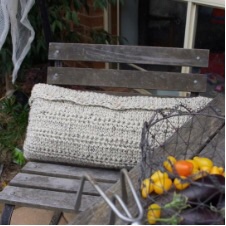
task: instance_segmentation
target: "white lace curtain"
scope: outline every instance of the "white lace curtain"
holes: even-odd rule
[[[35,33],[28,19],[28,14],[35,2],[35,0],[0,0],[0,51],[5,41],[11,27],[12,47],[13,45],[12,54],[12,59],[14,67],[12,74],[12,82],[14,83],[16,80],[18,72],[22,62],[30,49],[31,44],[34,38]],[[0,62],[0,64],[7,64],[7,62]]]

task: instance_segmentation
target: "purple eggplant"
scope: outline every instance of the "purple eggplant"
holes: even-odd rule
[[[191,208],[184,210],[180,213],[180,219],[181,219],[179,223],[185,225],[225,225],[225,219],[220,213],[212,211],[207,207],[194,207],[196,208]]]
[[[225,194],[222,194],[219,198],[217,203],[216,204],[216,208],[219,210],[225,208]]]
[[[219,175],[208,175],[195,181],[191,183],[191,185],[185,190],[178,192],[182,195],[186,196],[188,199],[188,203],[191,205],[199,205],[200,203],[204,204],[208,204],[211,203],[211,204],[216,206],[221,200],[221,199],[225,200],[225,179],[223,176]]]

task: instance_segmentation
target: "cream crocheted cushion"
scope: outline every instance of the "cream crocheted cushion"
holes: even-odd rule
[[[88,166],[92,166],[114,168],[132,167],[140,161],[141,157],[141,151],[139,147],[141,138],[141,133],[144,121],[148,121],[156,109],[163,108],[171,109],[182,103],[192,110],[197,110],[204,107],[211,99],[203,97],[187,98],[167,98],[136,96],[116,96],[85,91],[77,91],[45,84],[38,84],[33,88],[29,103],[31,107],[26,137],[24,145],[24,154],[27,159],[77,164]],[[184,116],[172,123],[176,126],[180,126],[187,120],[187,116]],[[166,128],[162,125],[161,128],[156,128],[156,133],[161,137]],[[173,131],[168,128],[167,136],[171,135]]]

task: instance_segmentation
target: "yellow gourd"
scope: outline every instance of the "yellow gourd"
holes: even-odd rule
[[[141,186],[141,196],[146,199],[148,196],[153,190],[153,185],[150,179],[151,178],[147,178],[143,180]]]
[[[184,180],[186,177],[181,176],[181,178],[175,178],[173,183],[176,188],[176,189],[180,190],[184,190],[186,188],[191,184],[189,183],[184,181]]]
[[[204,168],[207,169],[207,168],[211,169],[213,167],[213,163],[212,160],[208,159],[210,158],[203,157],[199,157],[197,156],[192,159],[198,164],[199,168],[200,169]]]
[[[164,193],[165,192],[166,192],[170,189],[172,184],[172,180],[169,178],[165,178],[161,179],[155,182],[154,185],[154,191],[155,193],[160,195]]]
[[[160,218],[161,214],[161,208],[158,204],[154,203],[155,204],[151,204],[148,208],[147,216],[147,220],[149,224],[155,224],[158,218]]]
[[[163,162],[163,166],[164,166],[166,170],[172,173],[173,171],[173,166],[174,164],[177,160],[172,156],[168,156],[166,161]]]
[[[155,182],[164,178],[168,178],[168,175],[165,171],[164,173],[159,170],[155,171],[151,176],[152,177],[150,177],[153,182]]]
[[[210,174],[221,175],[222,175],[222,174],[224,170],[222,167],[213,166],[210,171]]]

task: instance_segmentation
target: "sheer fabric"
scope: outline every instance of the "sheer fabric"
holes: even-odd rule
[[[11,31],[12,43],[13,50],[12,59],[14,67],[12,74],[12,80],[13,84],[16,81],[18,72],[20,68],[22,62],[30,49],[32,41],[33,41],[35,33],[28,19],[28,14],[35,2],[35,0],[0,0],[0,51],[4,43],[10,30]],[[0,62],[1,63],[8,63],[6,62]]]

